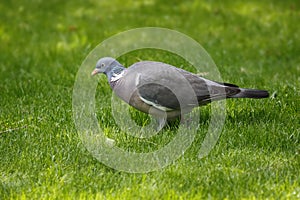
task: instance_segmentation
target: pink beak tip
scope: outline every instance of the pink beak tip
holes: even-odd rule
[[[98,70],[96,69],[92,71],[91,76],[93,76],[97,74],[98,72]]]

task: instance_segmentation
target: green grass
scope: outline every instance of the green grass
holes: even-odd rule
[[[105,2],[95,0],[87,1],[34,1],[2,1],[0,5],[0,145],[0,199],[131,199],[135,198],[156,199],[294,199],[300,199],[300,140],[299,119],[300,31],[299,27],[300,5],[297,1],[174,1],[170,4],[166,1],[125,1],[113,0]],[[72,91],[77,71],[83,60],[96,45],[108,37],[125,30],[145,26],[159,26],[177,30],[190,36],[203,45],[218,66],[224,80],[245,87],[268,89],[272,95],[270,99],[258,100],[240,99],[227,101],[227,116],[221,137],[209,156],[198,160],[197,155],[204,133],[200,130],[193,144],[182,157],[169,166],[161,170],[145,174],[131,174],[114,170],[100,163],[86,150],[79,137],[72,118]],[[146,140],[138,140],[118,132],[110,113],[110,90],[103,76],[97,90],[99,100],[104,102],[98,115],[99,123],[107,128],[108,133],[116,137],[119,145],[130,150],[147,151],[157,148],[173,138],[175,127],[170,127],[150,142]],[[182,62],[159,52],[148,53],[141,51],[125,55],[120,59],[126,66],[141,59],[157,59],[180,66]],[[209,118],[209,106],[201,110],[203,114],[202,128],[206,129]],[[141,116],[133,111],[132,116]]]

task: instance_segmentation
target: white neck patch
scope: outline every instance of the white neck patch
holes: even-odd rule
[[[118,80],[123,77],[124,73],[124,71],[123,71],[119,74],[112,74],[112,76],[110,80],[110,82],[114,82]]]

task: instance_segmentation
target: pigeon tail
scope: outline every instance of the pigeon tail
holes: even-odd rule
[[[240,92],[234,95],[227,97],[230,98],[258,98],[256,99],[263,98],[268,98],[269,96],[269,92],[265,90],[251,89],[238,88],[240,89]]]

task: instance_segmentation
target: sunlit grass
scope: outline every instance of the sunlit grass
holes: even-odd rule
[[[0,5],[0,138],[0,199],[132,199],[136,198],[155,199],[243,199],[300,199],[300,181],[299,177],[300,159],[299,100],[300,48],[300,30],[298,26],[300,4],[295,1],[254,1],[248,2],[232,1],[143,1],[58,1],[3,1]],[[210,117],[210,106],[201,109],[201,126],[192,145],[181,158],[162,170],[145,174],[131,174],[114,170],[97,161],[85,148],[77,133],[72,116],[72,90],[77,70],[88,53],[100,42],[118,32],[142,26],[160,26],[177,30],[190,36],[203,45],[217,65],[224,81],[233,83],[243,87],[268,89],[272,97],[264,100],[234,99],[228,100],[226,110],[227,116],[222,134],[217,144],[209,155],[201,160],[197,158]],[[122,132],[112,118],[110,103],[111,91],[103,76],[97,88],[97,118],[107,135],[115,140],[120,148],[140,152],[158,149],[173,138],[176,133],[176,124],[165,128],[161,134],[149,139],[139,139]],[[146,59],[163,61],[193,71],[192,67],[176,56],[167,53],[145,50],[131,53],[118,58],[126,67],[135,62]],[[145,122],[140,119],[149,120],[146,116],[130,109],[130,114],[139,125]]]

